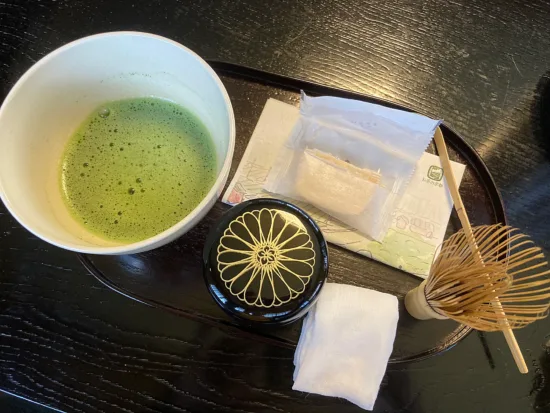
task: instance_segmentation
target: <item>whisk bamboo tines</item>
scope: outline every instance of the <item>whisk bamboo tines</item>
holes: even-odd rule
[[[460,264],[465,260],[472,268],[461,275],[474,279],[477,273],[478,284],[474,285],[475,294],[471,296],[469,302],[461,301],[462,307],[458,308],[457,301],[453,301],[455,313],[449,312],[449,316],[467,318],[472,324],[492,329],[497,326],[501,329],[519,371],[524,374],[528,372],[528,368],[512,329],[512,325],[517,328],[545,315],[548,308],[544,301],[546,291],[545,272],[540,269],[545,265],[539,250],[531,245],[527,246],[528,240],[519,233],[512,234],[517,237],[511,241],[506,237],[501,249],[493,249],[494,254],[489,254],[489,267],[485,266],[484,258],[478,245],[458,189],[443,135],[440,128],[436,128],[434,139],[440,158],[446,182],[458,216],[462,226],[461,239],[455,239],[445,251],[441,259],[446,256],[448,265],[442,268],[449,274],[455,272]],[[405,303],[410,313],[421,319],[434,318],[448,318],[440,313],[435,312],[427,300],[424,288],[429,280],[425,280],[420,286],[406,295]],[[476,308],[476,300],[484,296],[486,290],[498,295],[498,290],[507,286],[508,295],[505,301],[508,310],[513,310],[514,318],[511,324],[499,296],[488,302],[482,300],[481,304]],[[460,289],[466,285],[457,279],[453,282],[445,284],[451,286],[446,293],[454,300],[472,290],[472,286]],[[491,233],[495,230],[508,231],[508,236],[515,231],[510,228],[497,226],[487,226],[485,232],[480,233],[489,243]],[[442,287],[435,288],[431,286],[429,290],[431,295],[430,300],[434,299],[436,293],[443,298]],[[498,258],[503,254],[499,251],[505,251],[506,262],[503,269],[498,270]],[[513,291],[509,291],[514,284],[523,286]],[[464,244],[468,245],[472,255],[468,255]],[[522,254],[516,250],[523,247],[527,250]],[[458,256],[453,263],[451,257],[458,252]],[[490,308],[491,318],[484,313]],[[477,312],[472,312],[472,308],[482,309]],[[534,298],[534,304],[525,304]],[[431,276],[432,280],[436,279],[434,271]],[[510,247],[515,248],[510,256]],[[439,306],[438,311],[445,311]],[[533,261],[541,259],[538,264]],[[446,279],[441,276],[440,281]]]
[[[498,225],[472,227],[472,235],[476,242],[473,249],[468,234],[461,230],[445,241],[427,279],[415,293],[424,295],[420,299],[426,302],[419,308],[415,308],[413,301],[415,289],[407,296],[407,307],[413,315],[418,315],[422,318],[433,318],[433,311],[441,317],[450,318],[479,330],[494,331],[522,327],[547,315],[550,305],[550,280],[547,276],[550,272],[540,248],[536,247],[528,237],[514,228]],[[494,305],[499,301],[501,305]]]

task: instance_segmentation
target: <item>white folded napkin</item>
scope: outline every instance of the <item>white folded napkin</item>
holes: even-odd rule
[[[398,319],[398,299],[391,295],[349,285],[326,283],[315,306],[305,319],[294,359],[295,368],[293,389],[305,392],[344,398],[365,409],[372,410],[393,347]]]

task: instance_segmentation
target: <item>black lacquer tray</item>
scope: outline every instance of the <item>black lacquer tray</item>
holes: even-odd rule
[[[137,301],[192,319],[221,328],[232,334],[291,348],[295,346],[299,337],[301,323],[297,322],[285,327],[263,330],[243,329],[213,301],[203,281],[201,258],[203,246],[210,228],[229,207],[218,202],[206,217],[193,230],[174,242],[159,249],[134,255],[116,256],[79,255],[82,263],[98,280],[115,291]],[[338,247],[329,245],[330,263],[329,282],[347,283],[393,294],[400,298],[400,320],[390,364],[423,359],[447,350],[456,344],[470,332],[469,328],[450,320],[417,321],[411,318],[403,307],[403,296],[411,289],[418,285],[421,280],[411,275]],[[410,109],[372,97],[220,62],[210,62],[223,81],[232,101],[237,124],[237,135],[235,153],[229,180],[234,174],[267,99],[271,97],[298,106],[300,89],[311,95],[330,95],[367,101],[405,110]],[[467,166],[460,189],[472,225],[506,223],[502,201],[491,175],[477,153],[455,132],[446,125],[441,126],[452,159]],[[451,234],[459,228],[459,222],[453,211],[446,234]]]

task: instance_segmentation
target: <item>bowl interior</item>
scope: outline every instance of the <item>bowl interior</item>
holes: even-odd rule
[[[234,144],[234,121],[230,102],[220,80],[202,59],[181,45],[160,37],[141,33],[121,32],[88,37],[69,44],[53,52],[34,65],[16,84],[6,99],[0,111],[0,187],[3,200],[14,216],[33,233],[54,244],[72,250],[103,253],[125,253],[144,249],[145,245],[162,244],[164,240],[180,235],[192,226],[218,196],[227,177]],[[119,244],[108,242],[90,233],[71,217],[61,197],[59,181],[60,159],[66,143],[74,131],[93,110],[108,101],[145,96],[153,96],[170,100],[187,108],[198,116],[208,129],[214,141],[217,158],[217,180],[207,195],[194,211],[170,229],[148,240],[133,244]]]

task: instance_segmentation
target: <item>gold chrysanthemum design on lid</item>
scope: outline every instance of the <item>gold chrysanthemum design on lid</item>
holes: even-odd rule
[[[284,211],[264,208],[242,214],[231,221],[220,240],[217,250],[217,266],[220,277],[231,294],[250,306],[268,308],[280,306],[300,296],[305,290],[314,271],[315,259],[315,252],[312,241],[303,223],[296,217]]]

